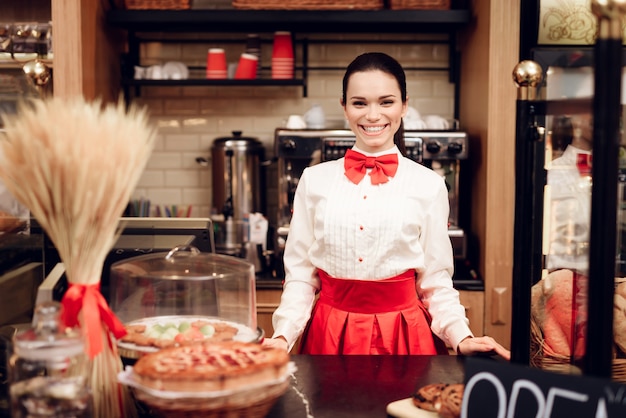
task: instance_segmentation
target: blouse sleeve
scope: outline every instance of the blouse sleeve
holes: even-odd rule
[[[308,202],[307,185],[307,169],[305,169],[301,177],[295,193],[293,204],[293,212],[284,253],[285,280],[280,303],[273,315],[274,337],[282,336],[287,340],[290,350],[303,331],[310,317],[316,294],[320,287],[320,282],[309,256],[309,251],[314,241],[314,205]]]
[[[425,269],[418,274],[417,288],[420,297],[432,316],[431,330],[455,350],[459,343],[465,338],[473,335],[469,327],[469,322],[466,316],[464,307],[460,302],[458,291],[453,286],[452,277],[454,265],[453,253],[448,232],[449,201],[447,190],[443,182],[427,213],[420,240],[423,248]]]

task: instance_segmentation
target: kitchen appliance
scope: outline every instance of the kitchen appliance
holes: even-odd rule
[[[282,254],[288,233],[294,195],[300,177],[306,167],[325,161],[341,158],[356,142],[353,132],[347,129],[325,130],[293,130],[278,128],[275,132],[274,150],[278,167],[278,207],[275,244],[278,261],[282,259]],[[405,131],[406,154],[408,158],[431,168],[443,176],[448,187],[450,204],[449,233],[453,247],[455,260],[460,267],[465,265],[467,254],[467,239],[462,220],[460,218],[462,189],[461,162],[468,159],[468,140],[466,132],[454,131]],[[468,270],[456,268],[455,280],[466,279],[458,272]]]
[[[212,204],[215,211],[223,216],[223,224],[218,217],[214,218],[216,228],[224,233],[216,234],[216,252],[231,255],[239,255],[247,234],[242,234],[237,226],[244,224],[249,213],[265,213],[265,177],[262,169],[264,157],[264,146],[258,139],[250,137],[243,137],[241,131],[232,131],[232,137],[217,138],[214,142],[211,149],[212,167]],[[207,161],[197,160],[203,164]]]

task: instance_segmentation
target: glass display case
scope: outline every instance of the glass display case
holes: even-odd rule
[[[127,259],[113,264],[110,279],[111,299],[109,305],[118,318],[126,325],[128,336],[117,342],[123,357],[136,358],[143,353],[156,350],[174,344],[182,344],[210,338],[251,342],[260,340],[263,332],[257,328],[256,313],[256,294],[254,265],[236,257],[210,253],[203,253],[191,246],[176,247],[168,252],[153,253]],[[134,336],[135,331],[142,335]]]
[[[624,230],[626,148],[623,129],[623,52],[619,25],[607,23],[612,19],[599,14],[600,33],[594,48],[579,49],[567,48],[534,50],[532,60],[519,62],[513,73],[518,89],[516,141],[516,201],[513,288],[513,327],[511,360],[549,371],[605,377],[626,381],[626,343],[626,319],[624,313],[626,291],[625,274],[626,244]]]

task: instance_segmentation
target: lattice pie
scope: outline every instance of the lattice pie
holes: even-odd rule
[[[133,367],[134,378],[145,387],[160,390],[182,392],[202,392],[240,389],[247,386],[269,382],[283,377],[287,370],[290,355],[282,349],[262,346],[262,344],[233,341],[231,342],[218,342],[210,344],[193,345],[168,348],[141,357]]]

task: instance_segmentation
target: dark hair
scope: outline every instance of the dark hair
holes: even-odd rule
[[[344,75],[342,86],[342,103],[345,107],[347,100],[347,88],[350,76],[355,73],[368,71],[379,70],[393,76],[397,81],[401,94],[401,99],[404,104],[407,100],[406,76],[402,67],[397,60],[384,53],[378,52],[369,52],[358,56],[349,64]],[[394,142],[402,154],[406,155],[406,149],[404,137],[404,126],[401,119],[400,127],[394,134]]]
[[[571,118],[568,116],[559,116],[561,117],[556,117],[553,123],[552,141],[552,145],[553,151],[559,153],[563,152],[568,145],[572,143],[573,138],[574,134],[574,127]]]

